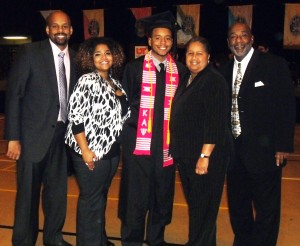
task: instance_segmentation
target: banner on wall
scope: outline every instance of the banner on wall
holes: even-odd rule
[[[136,20],[138,20],[151,15],[152,13],[152,7],[145,7],[143,8],[130,8],[130,9],[134,16]]]
[[[228,23],[230,27],[237,19],[241,19],[246,22],[249,26],[251,29],[252,25],[252,19],[253,5],[244,5],[240,6],[229,6],[228,15]]]
[[[140,21],[141,19],[146,17],[151,16],[152,12],[152,7],[146,7],[144,8],[130,8],[130,9],[134,16],[136,20],[135,23],[135,32],[138,40],[142,40],[142,42],[140,43],[139,41],[136,42],[134,48],[134,58],[138,58],[140,56],[145,55],[148,51],[148,45],[142,45],[141,43],[145,43],[143,42],[146,38],[146,33],[144,24]]]
[[[135,58],[137,58],[141,56],[146,55],[148,51],[148,46],[141,45],[137,45],[134,47],[135,49],[134,53],[135,52],[134,56],[135,54]]]
[[[283,46],[286,48],[295,48],[300,49],[300,4],[285,4],[285,12],[284,29],[284,33]]]
[[[181,47],[185,45],[191,38],[199,35],[200,15],[200,4],[196,4],[192,5],[178,5],[177,8],[177,22],[181,28],[177,33],[177,43],[178,47]]]
[[[94,10],[83,10],[83,15],[84,35],[84,39],[87,39],[91,37],[97,37],[104,36],[104,10],[102,9],[96,9]]]
[[[39,12],[41,13],[41,14],[44,18],[46,20],[50,13],[55,12],[53,11],[58,11],[56,10],[44,10]]]

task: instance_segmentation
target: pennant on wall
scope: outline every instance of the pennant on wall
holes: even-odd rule
[[[44,10],[39,12],[41,13],[41,14],[44,18],[46,20],[50,13],[55,12],[53,11],[58,11],[56,10]]]
[[[130,8],[131,11],[136,19],[137,20],[138,20],[145,17],[150,16],[152,13],[152,8],[150,7],[146,7],[144,8]]]
[[[144,8],[130,8],[130,9],[134,16],[136,20],[135,25],[135,31],[137,36],[141,38],[145,36],[146,36],[145,29],[145,28],[144,24],[139,20],[145,17],[151,16],[152,12],[152,8],[150,7],[146,7]]]
[[[177,33],[177,43],[179,47],[181,47],[185,45],[192,37],[199,35],[200,9],[200,4],[195,4],[193,5],[178,5],[177,8],[177,21],[179,25],[181,28]]]
[[[237,19],[242,19],[249,25],[250,29],[252,25],[252,19],[253,5],[244,5],[242,6],[229,6],[228,17],[228,23],[230,27]]]
[[[300,4],[285,4],[285,12],[284,31],[284,35],[283,44],[285,48],[295,48],[299,49],[300,47]]]
[[[102,9],[96,9],[94,10],[83,10],[83,15],[84,35],[84,39],[87,39],[91,37],[97,37],[104,36],[104,10]]]
[[[136,20],[135,24],[135,28],[136,36],[140,39],[142,39],[146,37],[145,27],[143,23],[139,20],[146,17],[151,16],[152,12],[152,8],[150,7],[146,7],[144,8],[130,8],[130,9],[134,16]],[[134,47],[134,58],[138,58],[140,56],[145,55],[148,51],[148,45],[136,44]]]

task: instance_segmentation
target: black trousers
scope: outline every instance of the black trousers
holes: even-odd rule
[[[123,157],[122,178],[120,188],[119,215],[122,222],[121,229],[122,246],[142,246],[146,230],[146,242],[150,245],[158,245],[164,241],[164,236],[165,226],[171,222],[173,204],[175,175],[175,165],[169,166],[164,168],[162,162],[150,156],[136,156],[126,152],[126,147],[123,145]]]
[[[107,243],[107,238],[105,230],[105,213],[107,202],[107,196],[112,179],[116,173],[120,158],[116,156],[109,159],[96,161],[94,170],[89,170],[81,156],[73,152],[71,152],[75,174],[79,186],[80,192],[78,200],[76,224],[76,231],[77,235],[76,242],[76,246],[105,246]]]
[[[276,244],[279,230],[280,216],[281,190],[281,183],[282,169],[278,167],[275,171],[271,171],[262,173],[249,173],[243,163],[242,158],[240,155],[243,151],[242,141],[238,139],[235,142],[236,155],[235,158],[235,163],[228,171],[227,177],[228,199],[231,224],[235,235],[233,246],[275,246]],[[275,162],[275,156],[274,159],[274,166]]]
[[[40,190],[43,183],[42,196],[42,204],[44,215],[44,223],[43,242],[49,244],[55,244],[63,240],[61,232],[64,224],[66,213],[67,191],[67,164],[66,147],[64,143],[64,137],[66,126],[62,123],[58,123],[55,132],[53,139],[45,156],[40,162],[34,163],[23,158],[22,153],[20,158],[17,162],[17,191],[15,209],[15,217],[12,241],[14,246],[34,246],[37,240],[39,225],[39,212]]]
[[[208,173],[204,175],[196,175],[195,170],[197,159],[177,159],[175,160],[178,166],[180,176],[182,183],[185,196],[188,204],[189,218],[189,235],[187,245],[194,246],[216,246],[216,222],[223,189],[226,170],[228,162],[228,158],[223,157],[218,159],[216,156],[211,156],[209,162]]]

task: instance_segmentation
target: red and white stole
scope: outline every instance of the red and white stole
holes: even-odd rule
[[[156,71],[155,66],[153,62],[152,56],[152,52],[150,50],[145,56],[143,66],[143,72],[141,88],[141,94],[139,114],[137,130],[136,146],[134,152],[135,155],[150,155],[150,150],[152,135],[152,130],[154,110],[154,105],[156,89]],[[176,64],[170,55],[168,54],[167,58],[166,73],[166,82],[164,104],[164,111],[163,134],[163,166],[165,167],[173,164],[173,160],[169,153],[170,134],[169,129],[170,114],[172,102],[175,93],[178,86],[179,81],[179,77],[177,68]]]

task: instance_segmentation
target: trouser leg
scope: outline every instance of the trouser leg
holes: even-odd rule
[[[119,161],[119,157],[115,157],[111,159],[96,161],[94,170],[89,170],[82,158],[78,155],[72,152],[72,159],[74,164],[74,168],[80,191],[79,198],[78,200],[76,225],[77,233],[76,245],[81,246],[89,245],[90,246],[97,246],[106,245],[107,241],[105,230],[105,211],[107,200],[107,193],[113,177],[116,171]]]
[[[149,212],[148,213],[146,231],[146,242],[150,245],[158,245],[164,242],[164,238],[165,226],[171,222],[172,215],[174,194],[175,176],[175,165],[170,166],[166,167],[162,167],[162,163],[161,165],[156,165],[155,168],[153,177],[151,181],[150,190]]]
[[[216,246],[216,222],[223,189],[227,162],[226,158],[216,158],[212,156],[209,162],[208,174],[199,176],[195,172],[195,168],[197,160],[190,159],[180,160],[177,161],[180,175],[189,207],[189,240],[187,245],[208,246]]]
[[[280,217],[281,191],[281,169],[278,170],[257,175],[250,175],[253,189],[253,202],[255,209],[255,218],[253,236],[253,245],[258,246],[276,246],[279,231]]]
[[[41,175],[40,171],[36,165],[23,159],[21,155],[21,159],[17,161],[17,190],[15,206],[14,228],[13,229],[12,244],[15,246],[31,246],[35,245],[37,239],[39,226],[39,205],[40,195],[41,179]]]
[[[252,204],[252,193],[250,187],[250,181],[246,171],[244,167],[240,166],[241,167],[235,167],[228,171],[227,176],[227,182],[228,200],[230,219],[232,228],[235,236],[234,239],[234,246],[253,246],[252,238],[254,222],[254,218]]]
[[[44,214],[44,226],[43,239],[44,243],[50,244],[54,244],[63,241],[62,233],[62,229],[65,221],[66,214],[67,200],[67,163],[66,146],[64,142],[65,124],[59,123],[57,126],[51,145],[45,160],[45,169],[43,175],[43,183],[42,202]]]

